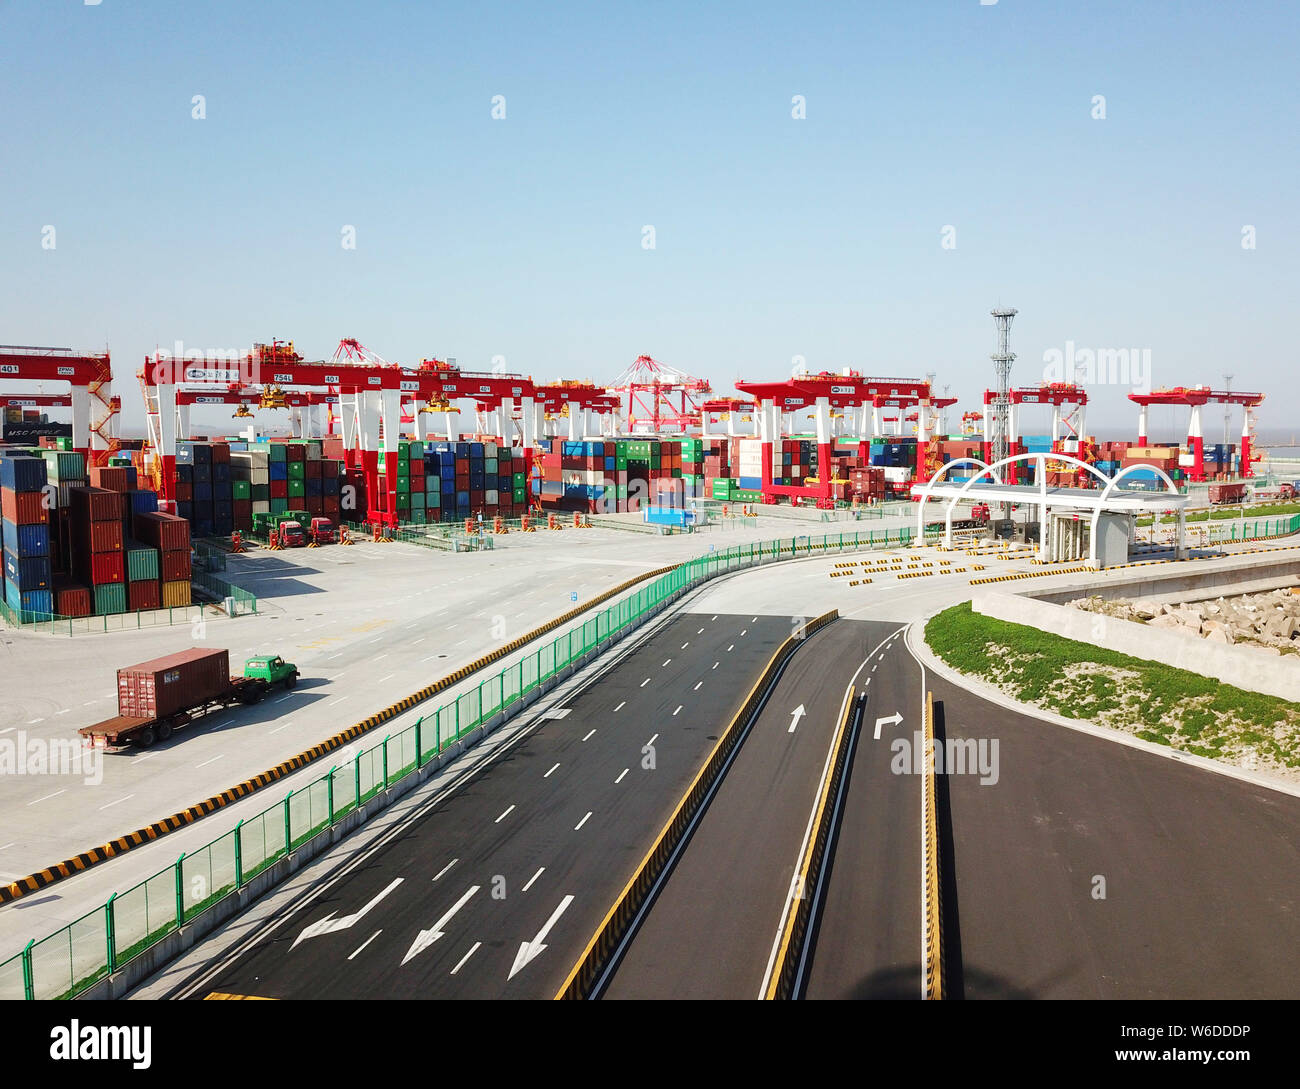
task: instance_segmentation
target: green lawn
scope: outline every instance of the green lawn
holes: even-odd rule
[[[1300,503],[1276,503],[1246,507],[1244,511],[1245,519],[1263,518],[1300,513]],[[1211,510],[1205,510],[1188,513],[1186,517],[1186,523],[1210,520],[1240,520],[1243,516],[1243,509],[1235,504]],[[1148,526],[1152,524],[1152,518],[1144,518],[1137,521],[1137,526]],[[1171,525],[1175,519],[1171,517],[1162,517],[1162,523]]]
[[[992,683],[1017,700],[1075,718],[1118,729],[1159,744],[1244,767],[1300,769],[1300,705],[1223,684],[1213,679],[980,615],[966,602],[936,615],[926,626],[926,640],[937,655],[953,668]]]

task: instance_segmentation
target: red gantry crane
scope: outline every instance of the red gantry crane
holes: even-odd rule
[[[654,434],[686,431],[700,419],[701,400],[713,393],[709,382],[663,364],[648,355],[641,355],[610,384],[609,391],[626,398],[626,426],[629,433],[644,432]]]
[[[831,409],[852,409],[861,413],[856,429],[865,446],[866,408],[872,407],[872,434],[879,434],[880,407],[919,407],[917,464],[919,479],[928,479],[934,463],[930,456],[930,408],[935,404],[929,382],[917,379],[864,377],[853,372],[841,375],[824,373],[812,375],[799,375],[782,382],[736,381],[737,390],[754,398],[759,407],[759,438],[762,454],[762,502],[775,502],[778,496],[813,498],[819,506],[832,506],[830,467],[832,446]],[[782,434],[785,413],[806,413],[810,408],[814,411],[819,473],[816,485],[773,485],[773,446]]]
[[[1085,388],[1074,383],[1055,382],[1029,387],[1012,388],[1008,392],[1009,408],[1008,456],[1025,453],[1020,436],[1020,414],[1023,405],[1051,405],[1053,410],[1051,434],[1054,451],[1093,460],[1083,456],[1087,453],[1082,444],[1085,438],[1085,416],[1088,399]],[[982,458],[987,463],[992,463],[992,407],[997,395],[996,390],[985,390],[983,397],[983,429]],[[1003,468],[1002,477],[1006,483],[1017,483],[1021,463],[1014,463]],[[1078,446],[1072,450],[1066,447],[1077,442]],[[1063,430],[1071,431],[1071,435],[1062,435]],[[1063,413],[1065,406],[1073,406]]]
[[[1256,392],[1222,391],[1203,385],[1192,387],[1177,387],[1158,389],[1145,393],[1129,393],[1129,399],[1139,405],[1138,443],[1141,447],[1147,445],[1149,431],[1148,427],[1149,407],[1154,404],[1185,406],[1190,410],[1187,444],[1189,479],[1196,482],[1205,481],[1203,428],[1201,408],[1208,403],[1242,405],[1244,412],[1240,449],[1242,477],[1254,477],[1253,462],[1260,460],[1260,455],[1254,452],[1254,410],[1264,401],[1264,394]]]
[[[17,345],[0,346],[0,379],[33,382],[65,382],[69,383],[68,406],[72,411],[72,449],[84,455],[87,465],[103,465],[118,447],[116,423],[120,408],[120,399],[113,396],[111,363],[108,351],[102,354],[76,353],[70,349]]]

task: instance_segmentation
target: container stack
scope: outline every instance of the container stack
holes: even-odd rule
[[[69,531],[73,562],[73,571],[79,582],[90,587],[93,614],[100,615],[123,613],[128,610],[123,545],[122,502],[119,493],[94,486],[70,489],[71,502]]]
[[[49,525],[44,497],[47,480],[46,463],[42,458],[14,452],[0,458],[0,543],[3,547],[4,595],[8,607],[19,612],[23,619],[37,619],[54,613]]]
[[[177,444],[175,487],[177,514],[191,522],[194,536],[228,536],[234,529],[231,453],[229,444],[222,441],[185,441]]]
[[[139,547],[157,550],[158,607],[182,607],[191,604],[190,523],[178,516],[159,512],[138,514],[133,521],[134,535]],[[141,582],[147,569],[148,560],[141,558],[135,561],[140,564]],[[148,593],[141,589],[140,594]]]
[[[460,442],[432,441],[424,444],[420,464],[424,473],[422,495],[413,484],[408,507],[411,521],[418,521],[422,510],[425,521],[453,522],[481,514],[485,517],[516,517],[525,510],[527,483],[523,463],[510,448],[492,441],[474,441]],[[398,514],[404,517],[399,489]],[[422,444],[412,443],[413,448]]]
[[[269,468],[270,454],[266,444],[252,443],[242,450],[232,448],[231,456],[232,490],[236,527],[241,530],[252,529],[255,515],[271,513],[269,478]],[[247,511],[246,525],[242,524]]]

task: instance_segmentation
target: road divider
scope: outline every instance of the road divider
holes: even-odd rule
[[[839,796],[851,746],[852,732],[850,727],[857,709],[851,684],[846,691],[843,714],[835,735],[813,814],[811,829],[797,866],[785,910],[785,915],[774,960],[770,967],[763,998],[767,1000],[791,999],[798,997],[798,980],[815,903],[813,892],[819,886],[838,807],[835,803]]]
[[[744,732],[786,662],[807,639],[838,617],[838,610],[832,610],[805,624],[802,639],[792,635],[777,649],[718,740],[681,800],[607,913],[556,994],[555,999],[584,999],[590,997],[597,981],[633,924]]]
[[[934,704],[932,691],[927,690],[924,720],[925,763],[922,788],[923,819],[922,823],[924,935],[924,991],[926,1000],[941,1000],[944,996],[942,914],[935,764],[934,723]]]

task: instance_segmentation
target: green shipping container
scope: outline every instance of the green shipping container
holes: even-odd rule
[[[400,493],[396,495],[396,501],[395,505],[397,510],[402,511],[406,511],[410,509],[410,492],[406,493]]]
[[[516,489],[523,487],[526,483],[526,475],[522,472],[516,472],[512,474],[512,487]]]
[[[287,476],[289,481],[300,480],[305,479],[305,462],[288,462]]]
[[[61,450],[44,450],[42,455],[47,465],[47,475],[49,480],[56,483],[60,481],[79,480],[86,477],[84,456],[80,453]]]
[[[409,520],[410,524],[422,525],[426,523],[426,517],[423,509],[411,509]]]
[[[438,494],[441,489],[441,480],[440,476],[435,475],[425,477],[425,490],[426,494]]]
[[[484,467],[486,475],[499,475],[498,461],[495,457],[489,458],[484,458]]]
[[[127,581],[159,580],[160,576],[159,569],[159,554],[157,550],[132,541],[124,548]]]
[[[410,492],[410,481],[409,476],[399,476],[395,478],[396,493],[401,494],[405,494]]]
[[[250,500],[253,498],[251,482],[246,480],[234,480],[232,483],[232,498],[238,500]]]
[[[305,498],[305,479],[291,479],[287,480],[287,492],[288,498]]]
[[[127,610],[126,583],[111,583],[94,586],[94,615],[103,615],[125,613]]]
[[[517,505],[526,503],[526,488],[521,486],[513,488],[513,502]]]
[[[285,444],[281,443],[267,443],[266,448],[269,462],[287,462],[287,450]]]
[[[279,514],[283,514],[287,509],[289,501],[285,498],[269,498],[270,512],[272,515]]]

